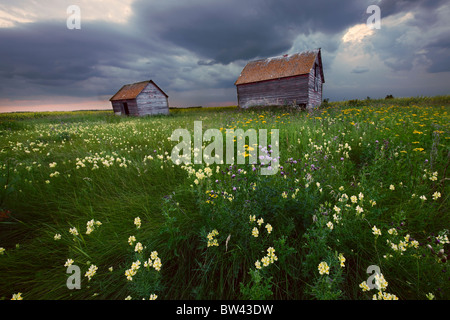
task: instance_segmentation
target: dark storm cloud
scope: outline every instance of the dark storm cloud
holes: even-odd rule
[[[383,0],[377,5],[381,8],[382,15],[386,17],[401,12],[406,12],[412,10],[419,9],[424,10],[428,12],[435,10],[444,4],[448,2],[447,0]]]
[[[379,58],[392,72],[413,70],[419,64],[430,73],[450,72],[450,31],[448,21],[450,10],[445,0],[357,0],[337,1],[321,0],[311,1],[289,0],[230,0],[224,1],[202,0],[136,0],[132,5],[132,13],[127,23],[100,22],[96,20],[82,20],[82,30],[67,30],[64,7],[59,21],[40,19],[31,23],[17,23],[14,27],[0,28],[0,98],[21,99],[29,97],[61,95],[79,97],[111,96],[125,83],[152,79],[172,97],[173,93],[192,97],[202,90],[233,92],[235,80],[248,60],[321,47],[327,82],[336,86],[338,91],[344,75],[338,74],[330,77],[342,62],[337,59],[344,48],[341,38],[349,27],[365,23],[369,15],[366,10],[369,5],[377,4],[381,7],[382,27],[360,45],[370,56]],[[360,79],[377,68],[368,61],[359,61],[345,70],[346,76]],[[411,11],[415,17],[397,25],[392,21]],[[442,15],[440,8],[445,8],[448,15]],[[235,99],[234,92],[227,101]],[[25,7],[29,1],[21,0]],[[382,23],[391,19],[390,25]]]
[[[0,87],[0,93],[2,97],[8,97],[16,91],[17,84],[25,81],[29,84],[40,88],[43,93],[80,95],[105,94],[111,94],[111,88],[120,87],[124,81],[133,81],[132,73],[153,74],[171,66],[163,63],[153,64],[149,61],[143,64],[133,65],[136,60],[160,55],[162,51],[161,42],[130,36],[130,33],[112,24],[102,23],[84,23],[82,30],[68,30],[64,23],[55,23],[38,22],[21,25],[15,28],[0,28],[0,39],[2,46],[0,53],[0,79],[2,83]],[[89,88],[79,84],[93,78],[103,78],[105,85]],[[171,51],[164,47],[165,54]],[[27,90],[21,93],[26,94]]]
[[[436,39],[425,46],[428,58],[431,60],[431,64],[428,68],[428,72],[432,73],[445,72],[450,72],[450,30],[447,32],[439,35]]]
[[[94,65],[99,61],[99,45],[102,47],[106,46],[112,49],[110,44],[104,42],[100,39],[93,40],[79,37],[82,33],[70,32],[59,25],[51,24],[40,24],[36,23],[18,28],[0,29],[0,37],[4,46],[0,52],[0,72],[4,77],[15,78],[26,78],[33,82],[42,84],[63,85],[65,80],[81,80],[94,74]]]
[[[217,2],[211,1],[193,1],[185,2],[166,0],[163,5],[159,5],[157,1],[139,1],[134,4],[134,8],[137,13],[136,23],[150,32],[156,30],[160,37],[176,45],[190,50],[203,58],[202,62],[209,60],[225,64],[235,61],[277,55],[290,49],[295,38],[301,34],[310,34],[318,31],[331,34],[336,33],[355,23],[360,23],[369,2],[357,0],[348,1],[344,4],[321,0],[300,2],[295,0],[272,0],[262,1],[258,0],[244,1],[233,0]]]
[[[450,31],[448,22],[443,21],[441,9],[448,10],[448,6],[444,6],[445,1],[402,0],[398,1],[384,0],[380,4],[382,20],[381,29],[376,31],[375,35],[370,39],[370,43],[366,46],[366,50],[380,57],[384,64],[394,71],[410,70],[419,65],[425,65],[430,73],[446,71],[450,71],[450,62],[447,61],[450,54],[450,43],[449,41]],[[390,24],[383,24],[383,21],[390,20]],[[410,13],[410,17],[405,16]]]

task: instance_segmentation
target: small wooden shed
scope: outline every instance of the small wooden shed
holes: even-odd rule
[[[140,116],[160,114],[169,114],[168,95],[156,85],[155,81],[149,80],[136,83],[124,85],[110,100],[112,104],[113,109],[116,114],[131,115]]]
[[[317,49],[293,54],[259,60],[251,61],[245,66],[235,83],[237,90],[238,105],[242,108],[254,106],[287,105],[293,105],[308,108],[312,108],[321,104],[323,83],[325,82],[321,55],[321,50]]]

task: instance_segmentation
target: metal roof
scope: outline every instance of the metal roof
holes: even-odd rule
[[[324,78],[322,68],[320,49],[315,50],[306,51],[289,55],[284,55],[260,60],[250,61],[244,68],[235,83],[235,85],[250,83],[287,77],[308,74],[311,70],[317,57],[319,57],[319,64],[321,68],[321,75],[324,83]]]
[[[136,83],[124,85],[113,97],[111,97],[110,101],[118,100],[122,100],[135,99],[149,83],[151,83],[157,88],[167,97],[169,96],[157,86],[152,80],[147,80],[149,81],[144,81]]]

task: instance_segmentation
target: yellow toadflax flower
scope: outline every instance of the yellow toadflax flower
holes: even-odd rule
[[[76,228],[74,227],[72,228],[70,228],[69,231],[72,235],[77,236],[78,234],[78,232]]]
[[[156,251],[152,251],[151,254],[150,258],[153,260],[157,259],[158,257],[158,252]]]
[[[377,289],[382,290],[386,289],[388,285],[388,283],[385,279],[383,275],[384,274],[376,274],[375,277],[375,281],[376,287]]]
[[[131,281],[133,280],[133,276],[137,273],[137,271],[140,267],[141,263],[138,259],[137,261],[133,262],[130,269],[128,269],[125,271],[125,275],[127,278],[127,280]]]
[[[63,265],[66,267],[68,267],[72,265],[74,261],[73,259],[67,259],[66,263]]]
[[[392,228],[388,230],[388,233],[391,235],[397,235],[398,233],[396,229],[394,228]]]
[[[252,235],[255,237],[258,237],[259,236],[259,232],[257,228],[255,226],[252,231]]]
[[[22,293],[20,292],[19,292],[15,294],[14,293],[11,300],[23,300],[22,295],[21,297]]]
[[[138,242],[135,247],[135,252],[141,253],[142,252],[144,248],[142,244],[139,242]]]
[[[91,279],[95,274],[98,269],[98,267],[92,264],[91,264],[88,271],[86,272],[85,277],[88,277],[89,282]]]
[[[160,270],[162,266],[162,264],[160,259],[158,256],[158,259],[157,257],[153,263],[153,266],[156,271],[160,271]]]
[[[374,294],[373,296],[373,300],[399,300],[398,297],[393,294],[388,293],[380,291],[379,290],[378,294]]]
[[[135,236],[131,236],[128,238],[128,242],[130,246],[133,245],[133,244],[136,240]]]
[[[277,256],[275,254],[275,249],[273,247],[269,247],[267,250],[268,254],[267,256],[270,260],[271,263],[273,263],[273,262],[278,260]]]
[[[214,237],[219,234],[217,230],[215,229],[214,229],[207,235],[208,243],[207,242],[207,247],[214,246],[218,246],[218,241]]]
[[[345,267],[345,264],[344,264],[346,260],[342,253],[340,253],[338,257],[340,262],[340,266],[343,267]]]
[[[358,205],[357,204],[356,211],[358,214],[359,214],[363,212],[364,211],[363,208],[362,208]]]
[[[134,220],[134,223],[136,226],[138,230],[141,226],[141,221],[140,217],[136,217]]]
[[[370,289],[366,282],[367,281],[362,281],[364,282],[360,283],[359,287],[365,292],[366,291],[370,291]]]
[[[329,267],[327,263],[325,262],[321,262],[318,266],[319,273],[322,275],[325,274],[329,274]]]
[[[441,193],[437,191],[432,195],[434,201],[435,200],[436,200],[441,197]]]
[[[380,236],[381,234],[381,230],[379,229],[375,226],[374,225],[372,229],[373,231],[372,233],[377,236]]]
[[[99,221],[95,221],[94,219],[91,220],[87,222],[87,227],[86,234],[90,234],[94,231],[96,226],[99,226],[103,224]]]
[[[262,262],[264,267],[268,266],[270,263],[270,258],[267,256],[266,256],[262,258],[261,261]]]

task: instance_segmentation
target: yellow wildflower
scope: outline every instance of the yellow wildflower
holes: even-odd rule
[[[343,267],[345,267],[345,262],[346,260],[342,253],[340,253],[338,257],[340,262],[340,266]]]
[[[434,201],[435,200],[436,200],[441,197],[441,193],[436,191],[432,196]]]
[[[264,267],[268,266],[269,265],[271,261],[269,257],[267,256],[266,256],[262,258],[261,261],[262,262]]]
[[[11,300],[23,300],[22,295],[21,297],[22,293],[20,292],[19,292],[15,294],[14,293]]]
[[[92,264],[91,264],[88,270],[85,274],[85,277],[88,277],[89,282],[91,279],[95,274],[98,269],[98,267]]]
[[[134,219],[134,223],[136,226],[138,230],[141,226],[141,219],[138,217],[137,217]]]
[[[363,281],[363,282],[359,284],[359,286],[364,292],[366,291],[370,291],[370,289],[366,282],[367,281]]]
[[[373,234],[377,236],[381,235],[381,230],[379,229],[375,226],[373,226],[372,231],[373,229]]]
[[[321,262],[318,266],[319,273],[322,275],[325,274],[329,274],[329,267],[327,263],[325,262]]]
[[[135,236],[131,236],[128,238],[128,242],[130,246],[133,245],[133,244],[136,240]]]
[[[138,242],[135,247],[135,252],[141,253],[143,250],[144,249],[142,244],[139,242]]]
[[[66,263],[63,265],[66,267],[68,267],[72,265],[74,261],[73,259],[67,259]]]

